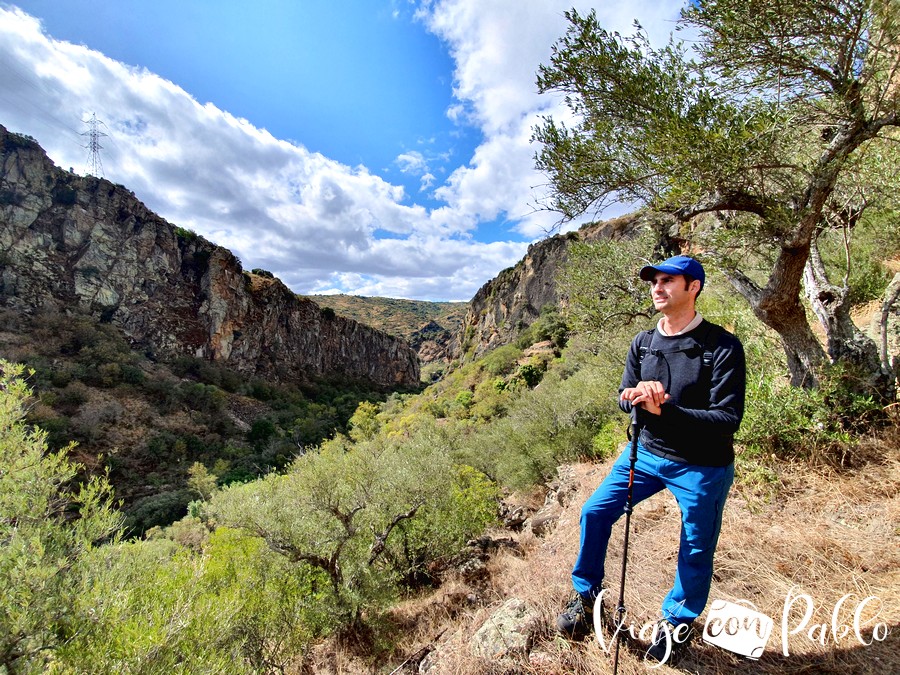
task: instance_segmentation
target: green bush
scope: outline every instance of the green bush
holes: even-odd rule
[[[0,543],[0,672],[45,672],[55,653],[78,630],[78,616],[72,610],[78,600],[82,578],[91,572],[89,558],[97,543],[108,538],[115,541],[122,517],[113,507],[111,488],[105,478],[94,478],[80,483],[74,480],[83,467],[70,461],[67,456],[73,445],[58,452],[49,452],[46,443],[46,432],[25,425],[25,412],[31,393],[22,378],[22,367],[0,360]]]
[[[324,584],[320,574],[306,566],[297,566],[270,550],[261,539],[222,527],[207,537],[201,555],[166,538],[177,537],[182,530],[171,528],[151,539],[105,548],[94,556],[94,575],[80,590],[77,610],[87,619],[55,655],[56,672],[111,673],[115,672],[242,673],[282,672],[311,646],[312,642],[332,625],[322,593],[316,589]]]
[[[373,439],[381,427],[381,423],[378,418],[379,408],[375,403],[368,401],[364,401],[358,405],[356,410],[349,420],[348,424],[350,437],[355,441],[365,441]]]
[[[127,384],[138,385],[144,384],[146,378],[142,370],[134,365],[124,364],[121,367],[121,381]]]
[[[55,417],[38,420],[37,422],[40,427],[47,435],[46,440],[48,447],[54,450],[59,450],[67,446],[72,438],[72,433],[70,429],[70,419],[66,417]]]
[[[557,349],[561,349],[566,346],[569,330],[566,320],[557,307],[546,303],[541,309],[539,317],[529,326],[520,332],[514,344],[517,349],[524,349],[538,342],[550,340]]]
[[[495,376],[506,375],[513,372],[522,353],[522,349],[512,344],[498,347],[487,353],[480,361],[482,368],[489,374]]]
[[[352,444],[342,436],[324,444],[318,452],[309,452],[297,459],[284,475],[270,475],[254,483],[224,488],[212,496],[208,512],[218,523],[263,536],[272,548],[294,564],[310,565],[329,580],[324,589],[337,619],[346,626],[360,622],[364,608],[379,608],[398,596],[399,585],[423,573],[429,561],[454,551],[467,538],[481,531],[496,509],[496,490],[488,479],[473,469],[455,468],[450,458],[454,451],[453,436],[423,418],[401,438],[390,442],[380,439]]]
[[[400,576],[401,583],[415,584],[422,576],[431,561],[457,552],[469,540],[497,522],[498,507],[500,492],[497,485],[481,472],[472,467],[463,465],[455,467],[453,478],[444,497],[422,509],[417,517],[401,524],[391,547],[391,561]]]
[[[541,381],[544,371],[545,370],[538,365],[533,363],[522,364],[517,373],[517,374],[525,383],[528,387],[533,388]]]
[[[126,511],[125,526],[130,535],[140,536],[152,527],[166,526],[184,517],[187,513],[188,504],[196,497],[190,489],[185,488],[160,492],[139,500]]]
[[[871,428],[883,419],[883,409],[870,397],[862,396],[852,390],[845,371],[833,367],[823,375],[818,389],[810,390],[790,386],[787,382],[771,377],[751,378],[748,384],[746,413],[736,441],[744,445],[749,456],[763,457],[773,455],[785,458],[800,457],[808,460],[842,464],[848,461],[861,431]]]
[[[53,656],[46,672],[55,674],[133,672],[162,673],[250,673],[255,671],[241,654],[241,641],[233,636],[233,627],[242,605],[209,591],[204,583],[206,564],[170,541],[155,539],[102,547],[92,555],[92,570],[77,589],[77,601],[72,605],[82,621]]]
[[[205,385],[201,383],[181,383],[178,387],[178,395],[185,406],[193,410],[209,414],[218,414],[224,409],[227,399],[225,393],[214,385]]]
[[[175,227],[175,233],[177,238],[187,243],[191,243],[198,239],[197,233],[192,230],[186,228],[180,227]]]
[[[256,443],[264,443],[277,434],[277,429],[274,423],[270,420],[266,418],[258,418],[252,423],[251,428],[247,434],[247,440]]]
[[[208,385],[213,385],[231,393],[237,392],[245,382],[240,374],[224,366],[199,358],[188,356],[180,356],[169,364],[173,373],[180,377],[190,377]]]
[[[455,458],[459,463],[472,465],[502,485],[515,489],[524,488],[544,482],[554,475],[558,464],[581,457],[595,456],[594,436],[615,416],[621,414],[616,403],[616,390],[620,374],[610,375],[620,367],[617,362],[595,358],[573,373],[570,363],[565,378],[551,368],[539,388],[526,391],[510,402],[507,415],[475,430],[471,439]]]

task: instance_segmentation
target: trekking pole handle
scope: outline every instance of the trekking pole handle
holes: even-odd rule
[[[625,513],[629,514],[633,511],[632,494],[635,467],[638,455],[638,445],[640,432],[641,428],[639,422],[639,411],[637,406],[633,406],[631,412],[631,437],[629,461],[629,470],[628,493],[625,508]]]
[[[629,458],[632,464],[637,460],[637,451],[638,443],[641,427],[639,423],[639,407],[633,405],[631,412],[631,443],[630,456]]]

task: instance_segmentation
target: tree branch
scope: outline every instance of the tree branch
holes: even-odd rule
[[[708,195],[704,199],[674,211],[673,214],[678,220],[685,221],[704,213],[719,211],[737,211],[751,213],[765,219],[775,205],[766,202],[757,196],[744,192],[735,191],[728,193],[715,192]]]
[[[370,556],[367,564],[372,565],[380,554],[384,551],[386,544],[388,538],[395,527],[404,520],[412,518],[425,501],[421,501],[406,512],[396,515],[383,531],[375,535],[375,539],[370,549]]]
[[[737,289],[740,294],[750,302],[751,306],[758,304],[762,297],[762,289],[751,279],[740,270],[736,268],[731,269],[723,268],[723,273],[732,285]]]
[[[254,528],[255,534],[264,540],[271,550],[284,556],[293,562],[306,562],[331,574],[332,572],[332,566],[330,560],[321,555],[310,553],[305,553],[295,546],[276,537],[266,532],[260,528]]]

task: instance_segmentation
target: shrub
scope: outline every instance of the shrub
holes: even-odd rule
[[[514,370],[517,364],[517,361],[521,356],[523,350],[515,345],[504,345],[493,350],[484,356],[480,363],[482,367],[488,374],[496,376],[509,374]]]
[[[517,373],[517,376],[521,378],[529,388],[533,388],[540,382],[543,376],[543,368],[536,364],[532,363],[522,364]]]
[[[454,467],[451,481],[441,499],[427,505],[415,518],[401,524],[391,548],[392,563],[404,583],[413,584],[420,578],[430,562],[457,552],[473,537],[484,531],[486,527],[496,523],[500,493],[497,485],[481,472],[470,466],[461,465]]]
[[[364,401],[358,405],[354,413],[350,418],[348,423],[350,428],[349,434],[352,439],[356,441],[362,441],[371,440],[377,433],[381,426],[381,422],[378,419],[379,408],[376,404],[369,401]]]
[[[88,400],[89,394],[88,388],[83,384],[79,382],[72,382],[59,392],[56,399],[56,406],[62,410],[72,415]]]
[[[594,359],[590,364],[562,378],[551,369],[538,389],[527,390],[510,402],[508,415],[478,429],[466,446],[456,454],[457,461],[477,468],[502,485],[517,489],[544,482],[553,476],[559,464],[580,457],[595,456],[594,438],[607,422],[620,414],[615,393],[619,375],[614,379],[609,374],[620,367],[617,362]]]
[[[81,468],[66,457],[72,445],[58,452],[48,452],[45,432],[28,427],[24,422],[26,406],[31,393],[22,378],[23,368],[0,360],[0,543],[0,647],[0,670],[7,672],[42,672],[54,654],[76,630],[77,619],[71,610],[77,601],[81,577],[91,569],[87,562],[97,542],[110,537],[115,540],[122,517],[113,509],[111,488],[106,478],[93,478],[79,484],[74,480]]]
[[[751,378],[748,384],[746,412],[737,440],[744,445],[749,456],[801,457],[809,460],[843,464],[855,445],[860,431],[869,428],[883,418],[883,410],[872,397],[860,395],[849,385],[846,371],[833,366],[821,379],[819,389],[809,390],[790,386],[787,382],[770,377]]]
[[[198,237],[197,233],[192,230],[186,228],[180,227],[175,227],[175,233],[178,239],[180,239],[187,243],[195,241]]]
[[[247,440],[256,443],[264,443],[277,434],[277,430],[275,424],[270,420],[266,418],[258,418],[252,423],[251,428],[247,434]]]
[[[92,574],[79,585],[74,609],[84,619],[55,654],[49,673],[102,673],[125,672],[170,673],[249,673],[254,671],[241,656],[239,640],[227,639],[241,604],[208,592],[204,584],[205,564],[165,538],[103,547],[92,555]]]
[[[346,625],[359,622],[364,608],[378,608],[397,596],[399,580],[415,578],[436,556],[445,555],[482,528],[493,515],[496,493],[490,481],[473,469],[454,469],[450,457],[453,452],[451,437],[423,418],[399,441],[373,440],[352,445],[342,436],[324,444],[318,452],[309,452],[295,460],[285,475],[270,475],[254,483],[224,488],[213,496],[208,511],[220,524],[263,536],[273,549],[300,567],[311,566],[327,578],[327,600],[334,608],[334,616]]]
[[[128,531],[131,535],[140,536],[152,527],[166,526],[184,517],[187,513],[187,506],[195,496],[190,489],[179,489],[160,492],[139,500],[127,510],[125,524]]]
[[[224,392],[214,385],[205,385],[201,383],[183,383],[178,386],[178,395],[185,405],[190,409],[209,414],[215,414],[219,413],[224,409],[227,398]]]
[[[566,320],[557,307],[551,304],[545,304],[541,309],[539,317],[527,328],[522,329],[514,344],[518,349],[524,349],[535,343],[550,340],[556,348],[561,349],[565,347],[567,341],[569,330]]]
[[[127,384],[138,385],[143,384],[146,378],[142,370],[135,366],[127,364],[121,364],[121,381]]]

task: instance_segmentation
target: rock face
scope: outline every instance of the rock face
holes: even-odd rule
[[[36,142],[0,128],[0,305],[27,312],[43,309],[84,312],[120,327],[134,345],[159,358],[190,355],[222,363],[240,372],[285,381],[306,381],[317,378],[365,382],[380,388],[413,387],[419,383],[418,356],[405,342],[323,309],[311,300],[299,298],[277,279],[245,273],[235,255],[187,230],[177,228],[150,211],[129,190],[102,179],[77,176],[55,167]]]
[[[543,305],[558,305],[560,301],[556,286],[557,273],[566,262],[569,246],[576,241],[596,241],[604,239],[625,237],[644,227],[653,227],[657,230],[668,229],[674,221],[658,214],[632,214],[600,223],[586,225],[577,231],[544,239],[530,246],[525,257],[513,267],[506,269],[482,287],[471,301],[458,341],[458,347],[454,357],[468,359],[477,358],[496,347],[511,343],[520,331],[534,322],[540,315]]]
[[[546,304],[556,304],[558,300],[555,285],[555,278],[558,268],[565,260],[569,243],[577,235],[570,234],[554,236],[530,246],[525,257],[514,267],[505,269],[496,277],[481,287],[470,303],[459,340],[461,356],[477,358],[487,352],[512,340],[518,332],[532,323],[539,317],[541,308]]]
[[[450,356],[456,348],[457,342],[457,337],[453,332],[434,321],[430,321],[419,328],[410,339],[410,344],[417,352],[422,363],[426,364],[442,362],[446,363],[450,361]]]

